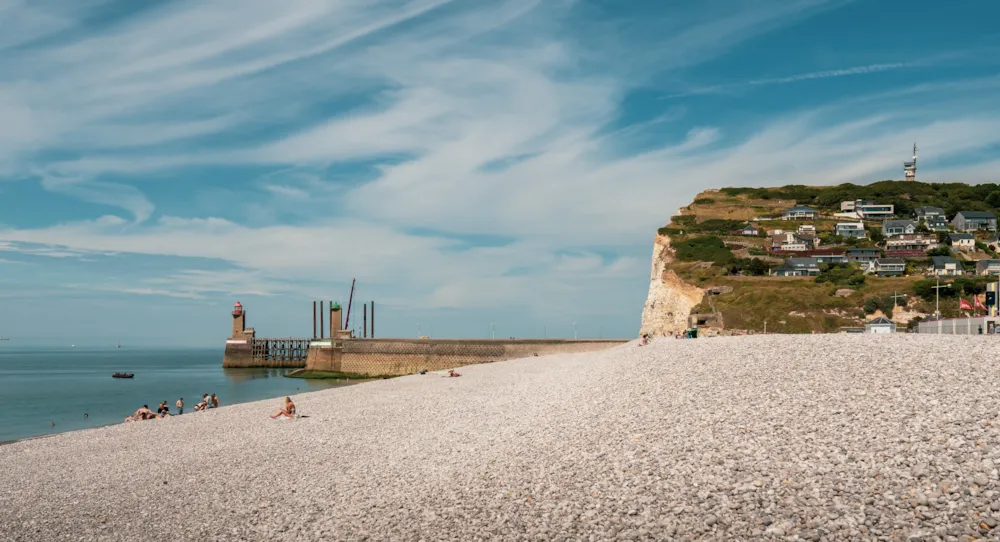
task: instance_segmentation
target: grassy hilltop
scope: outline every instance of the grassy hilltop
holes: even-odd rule
[[[987,244],[992,233],[977,232],[976,250],[962,252],[945,245],[923,256],[906,258],[906,274],[898,277],[881,277],[866,273],[858,263],[822,265],[820,276],[782,277],[770,275],[789,257],[801,256],[793,252],[777,253],[770,251],[770,239],[766,233],[775,229],[794,232],[802,223],[815,225],[822,249],[845,249],[855,247],[884,248],[881,221],[865,220],[869,239],[845,239],[834,235],[834,224],[851,220],[834,217],[843,201],[865,200],[894,205],[896,219],[910,219],[914,209],[925,205],[943,208],[949,221],[958,211],[1000,211],[1000,186],[993,184],[975,185],[885,181],[863,186],[850,184],[829,187],[791,186],[772,188],[725,188],[703,192],[658,232],[669,237],[674,259],[666,266],[684,281],[710,291],[692,313],[714,316],[715,325],[728,330],[762,330],[766,319],[768,331],[796,333],[833,332],[843,327],[857,327],[876,314],[885,314],[903,323],[916,321],[934,311],[935,278],[926,274],[932,255],[951,255],[969,272],[965,276],[941,278],[942,283],[951,283],[953,288],[941,290],[941,313],[946,317],[959,316],[957,297],[982,293],[989,278],[974,276],[975,261],[998,256]],[[779,220],[783,210],[805,204],[821,213],[815,220]],[[761,229],[760,236],[745,236],[737,233],[749,223]],[[946,242],[947,232],[931,233],[921,224],[920,231]],[[896,307],[892,295],[905,294],[896,298]]]

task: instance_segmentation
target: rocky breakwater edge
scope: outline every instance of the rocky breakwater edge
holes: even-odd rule
[[[689,340],[661,339],[641,348],[632,343],[601,352],[533,358],[462,368],[460,379],[421,374],[296,396],[303,420],[270,422],[277,401],[242,404],[163,421],[103,428],[0,446],[0,539],[9,540],[431,540],[944,540],[995,539],[1000,510],[996,341],[988,337],[892,335],[762,335]]]

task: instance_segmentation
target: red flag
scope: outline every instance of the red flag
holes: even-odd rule
[[[967,302],[964,298],[960,298],[960,310],[973,310],[973,306]]]
[[[975,307],[979,309],[987,310],[987,309],[982,303],[978,297],[977,295],[974,299],[975,299]]]

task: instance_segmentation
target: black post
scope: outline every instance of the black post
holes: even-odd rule
[[[317,320],[316,309],[317,307],[315,299],[313,302],[313,334],[312,338],[316,340],[317,334]]]
[[[371,301],[371,338],[375,338],[374,325],[374,301]]]
[[[367,338],[368,329],[367,308],[367,303],[363,307],[363,338]]]
[[[323,328],[324,326],[323,305],[323,301],[320,301],[320,339],[324,339],[324,332]]]

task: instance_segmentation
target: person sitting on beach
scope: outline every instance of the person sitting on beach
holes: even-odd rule
[[[209,397],[207,393],[204,393],[201,402],[197,403],[195,407],[195,411],[199,411],[205,409],[209,403]]]
[[[448,377],[458,377],[462,375],[450,368]]]
[[[167,403],[164,399],[158,407],[157,414],[161,416],[165,413],[169,414],[169,406],[168,408]]]
[[[178,415],[182,415],[183,413],[183,406],[184,408],[183,398],[179,398],[175,404],[178,410]]]
[[[280,416],[285,416],[290,419],[294,419],[295,413],[295,404],[290,398],[286,396],[284,402],[283,408],[270,417],[271,419],[275,419]]]
[[[219,401],[215,393],[213,393],[210,398],[211,402],[211,408],[218,408],[219,406]]]
[[[638,345],[640,346],[644,346],[648,344],[649,342],[649,335],[647,334],[643,334]]]

